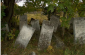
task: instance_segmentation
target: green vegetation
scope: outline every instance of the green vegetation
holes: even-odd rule
[[[56,43],[55,38],[53,37],[51,45],[45,50],[41,51],[37,50],[37,47],[39,38],[35,36],[34,35],[31,41],[30,40],[28,47],[27,45],[26,49],[22,50],[18,48],[14,47],[13,48],[15,41],[15,40],[17,37],[19,33],[19,16],[22,15],[26,14],[27,13],[28,24],[31,24],[29,23],[31,18],[38,19],[40,22],[40,26],[43,20],[45,20],[49,19],[49,17],[52,15],[60,14],[57,16],[60,16],[61,27],[69,29],[70,25],[69,26],[69,22],[74,16],[74,18],[78,17],[76,16],[78,13],[79,17],[85,17],[85,0],[81,0],[84,2],[79,2],[79,0],[55,0],[30,0],[33,2],[29,2],[27,1],[24,6],[21,7],[15,4],[14,1],[16,0],[4,0],[4,5],[1,6],[1,18],[2,22],[1,24],[1,28],[5,27],[5,24],[8,23],[10,31],[9,32],[1,30],[1,43],[2,41],[1,48],[2,54],[7,53],[7,55],[28,55],[31,51],[35,51],[36,53],[36,55],[85,55],[85,45],[78,45],[80,44],[74,45],[73,42],[74,44],[74,40],[73,35],[71,36],[68,34],[71,30],[67,32],[68,31],[64,30],[65,31],[63,37],[62,37],[61,33],[64,31],[58,31],[58,33],[57,33],[64,42],[66,46],[65,48],[59,49],[55,47]],[[29,12],[33,12],[36,11],[44,12],[42,16],[42,14],[29,14]],[[42,2],[41,1],[45,2],[44,3],[40,5],[38,5]],[[47,3],[48,5],[48,7],[44,7],[46,6]],[[48,16],[48,19],[47,17]]]
[[[4,15],[5,17],[4,9],[6,9],[6,6],[2,5],[1,8],[1,19],[2,19]]]
[[[3,55],[3,53],[7,53],[9,55],[13,55],[11,54],[16,55],[27,55],[33,51],[38,55],[85,55],[85,45],[79,45],[81,44],[74,45],[72,39],[71,41],[72,37],[68,36],[70,35],[64,35],[64,37],[66,36],[66,40],[65,38],[61,39],[67,42],[64,44],[67,46],[64,48],[57,48],[55,47],[56,43],[55,37],[52,38],[51,46],[50,46],[45,50],[40,51],[37,49],[38,43],[38,37],[34,36],[33,37],[26,48],[27,49],[23,49],[25,50],[19,48],[13,47],[15,42],[15,38],[14,40],[6,41],[8,42],[4,41],[1,43],[3,43],[2,45],[2,49],[1,50]],[[68,32],[64,33],[66,34]],[[61,33],[56,33],[59,34]]]

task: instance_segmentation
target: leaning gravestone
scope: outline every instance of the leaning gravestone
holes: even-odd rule
[[[18,36],[15,42],[15,46],[18,45],[20,47],[26,48],[26,47],[30,40],[35,30],[35,29],[27,25],[23,25],[23,27],[22,27]]]
[[[85,44],[85,17],[81,18],[82,17],[78,18],[74,18],[73,25],[74,33],[75,39],[75,43],[77,43],[77,41],[81,44]]]
[[[40,50],[46,49],[49,45],[50,47],[52,36],[54,28],[50,23],[50,21],[48,21],[44,20],[42,26],[40,35],[39,39],[38,48]]]
[[[21,31],[22,26],[25,24],[27,24],[27,15],[22,15],[21,17],[20,15],[20,21],[19,28]]]
[[[59,17],[53,15],[50,17],[50,21],[52,25],[53,27],[54,25],[54,31],[55,33],[59,24]]]
[[[35,28],[36,31],[40,31],[40,29],[39,20],[32,20],[31,23],[32,27]]]

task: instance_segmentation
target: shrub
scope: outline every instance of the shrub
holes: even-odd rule
[[[1,7],[1,19],[2,19],[4,15],[5,17],[4,9],[6,9],[6,8],[3,4]]]

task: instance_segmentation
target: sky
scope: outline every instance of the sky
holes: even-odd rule
[[[20,6],[22,6],[26,3],[23,3],[27,1],[25,0],[23,0],[17,3],[16,4]],[[79,1],[82,2],[82,0]],[[47,6],[48,6],[48,5],[47,4]]]
[[[26,3],[23,3],[27,1],[25,0],[23,0],[17,3],[16,4],[20,6],[22,6]]]

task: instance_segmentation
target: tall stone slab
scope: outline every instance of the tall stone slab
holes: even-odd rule
[[[81,17],[79,18],[74,18],[73,24],[74,34],[75,38],[75,42],[76,44],[78,40],[78,43],[83,44],[85,44],[85,17]]]
[[[46,49],[51,43],[52,36],[54,28],[50,23],[50,21],[48,21],[44,20],[42,26],[40,35],[39,39],[38,48],[40,50]]]
[[[59,24],[59,17],[53,15],[50,17],[50,21],[52,25],[53,27],[54,25],[54,32],[58,31],[57,30],[57,28]]]
[[[21,15],[20,18],[19,27],[20,31],[22,27],[24,24],[27,24],[27,15]]]
[[[21,47],[26,48],[26,47],[30,40],[35,30],[35,29],[30,26],[26,25],[22,25],[24,26],[22,27],[18,36],[15,42],[15,46],[19,45],[17,46]]]
[[[40,29],[39,20],[32,20],[31,23],[32,27],[35,28],[36,31],[40,31]]]

